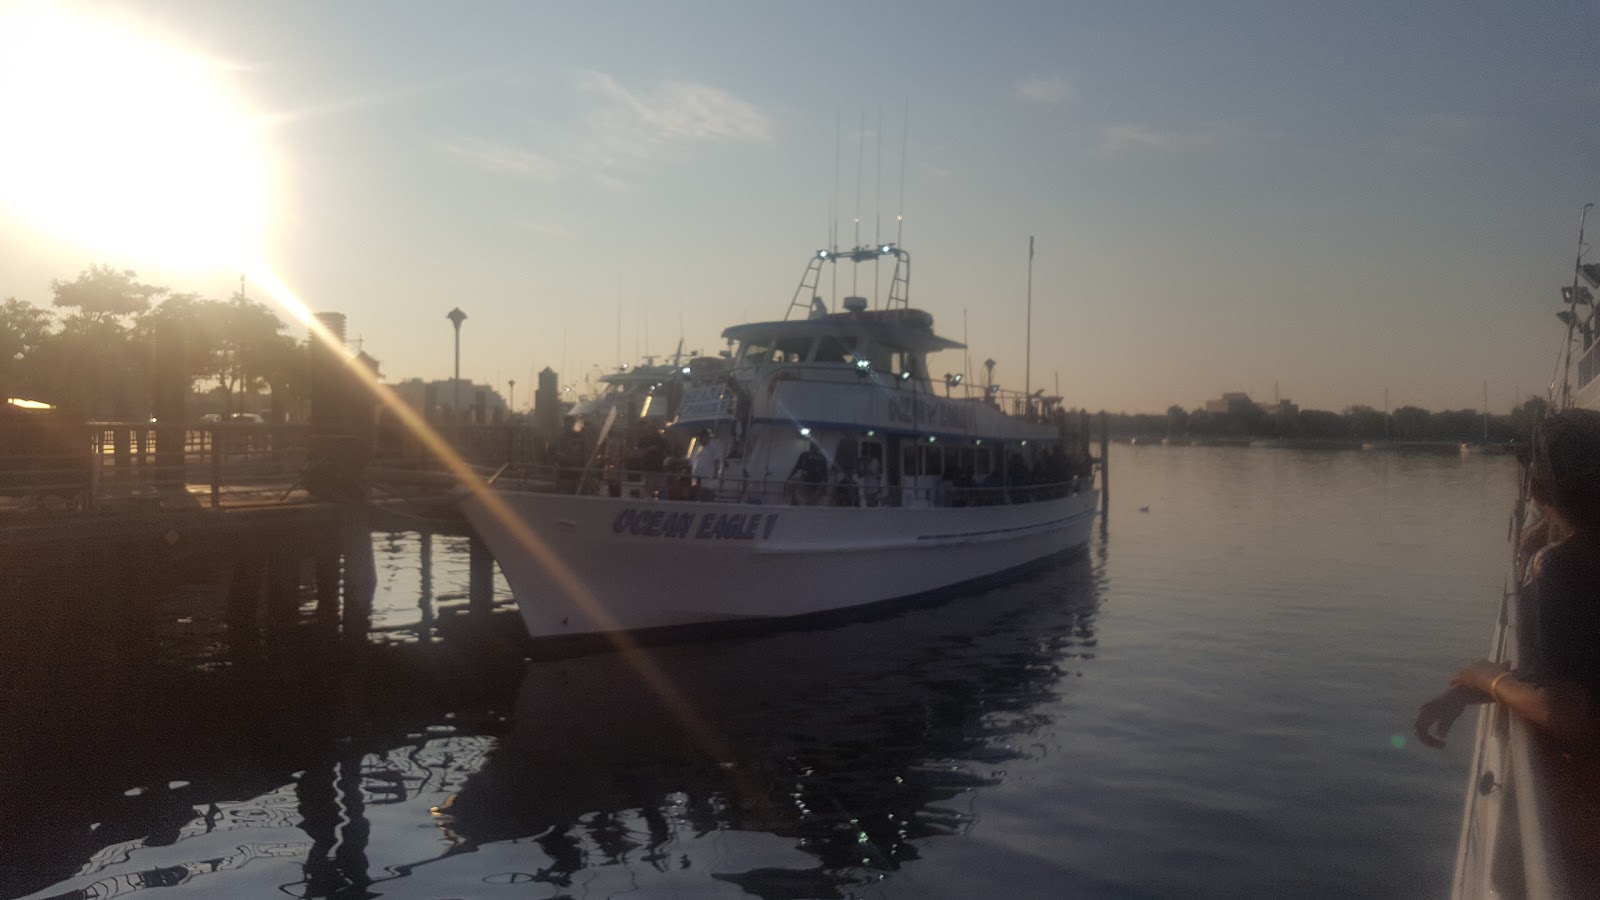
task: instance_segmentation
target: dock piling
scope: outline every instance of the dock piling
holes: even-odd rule
[[[1103,409],[1100,413],[1100,463],[1101,485],[1101,509],[1102,519],[1107,517],[1109,509],[1109,468],[1108,464],[1109,446],[1109,414]]]

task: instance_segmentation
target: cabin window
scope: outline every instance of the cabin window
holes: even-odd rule
[[[739,348],[738,359],[743,362],[758,365],[772,360],[773,348],[771,340],[767,338],[746,339]]]
[[[800,337],[780,339],[776,344],[773,361],[778,362],[797,363],[805,360],[810,353],[815,338],[809,335]]]
[[[857,338],[853,336],[843,336],[825,335],[819,338],[813,361],[820,363],[853,363],[857,346]]]
[[[926,446],[924,450],[924,466],[922,474],[933,476],[940,476],[945,472],[944,461],[944,449],[936,446]]]
[[[975,452],[975,460],[974,477],[980,480],[989,476],[993,471],[993,452],[991,448],[986,446],[978,446]]]

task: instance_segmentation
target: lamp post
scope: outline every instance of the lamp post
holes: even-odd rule
[[[461,324],[468,316],[458,307],[452,309],[446,316],[454,325],[455,347],[455,359],[453,385],[452,415],[453,419],[460,415],[460,336]]]

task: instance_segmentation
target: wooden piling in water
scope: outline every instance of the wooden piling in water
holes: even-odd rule
[[[342,635],[347,642],[357,643],[364,640],[370,628],[374,595],[376,586],[376,570],[369,517],[357,507],[347,511],[343,534],[344,578],[343,585]]]
[[[419,535],[420,581],[419,602],[419,620],[418,633],[419,639],[425,643],[431,640],[434,621],[433,584],[432,533],[423,530]]]
[[[260,612],[263,582],[267,566],[265,556],[257,551],[242,547],[234,557],[226,600],[227,640],[235,652],[253,650],[259,643]]]
[[[298,595],[301,573],[300,568],[301,558],[292,551],[279,549],[269,554],[267,584],[267,606],[266,617],[270,625],[277,627],[286,627],[294,625],[298,617]]]
[[[336,551],[331,549],[323,549],[316,555],[314,563],[315,571],[314,575],[316,596],[316,618],[319,625],[330,630],[337,625],[340,607],[339,585],[340,581],[340,571],[339,558]]]
[[[1108,478],[1109,468],[1108,464],[1109,448],[1109,413],[1103,409],[1100,413],[1101,438],[1100,443],[1101,502],[1101,511],[1103,520],[1108,514],[1109,508],[1109,482]]]

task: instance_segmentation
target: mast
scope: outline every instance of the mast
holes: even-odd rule
[[[1025,346],[1025,409],[1031,414],[1032,407],[1031,384],[1031,303],[1033,272],[1034,248],[1034,236],[1030,235],[1029,247],[1027,283],[1027,312]]]
[[[1488,444],[1489,413],[1488,403],[1487,380],[1485,379],[1483,385],[1483,443]]]

